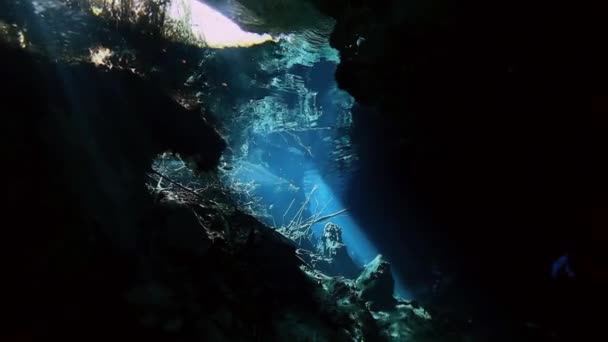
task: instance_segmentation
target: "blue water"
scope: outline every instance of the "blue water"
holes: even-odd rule
[[[368,238],[368,232],[373,234],[373,226],[366,230],[359,225],[344,205],[342,199],[343,190],[341,185],[333,184],[331,180],[336,177],[324,177],[322,172],[312,161],[300,160],[296,162],[291,158],[278,157],[275,152],[275,158],[268,160],[268,167],[256,164],[254,168],[250,162],[241,162],[246,166],[254,170],[258,184],[263,185],[256,192],[262,199],[263,204],[268,206],[272,205],[276,210],[272,211],[273,222],[280,225],[290,221],[310,194],[310,199],[302,215],[305,220],[314,215],[318,217],[332,214],[345,209],[346,211],[330,219],[316,224],[312,226],[314,237],[319,238],[326,223],[331,222],[341,227],[343,240],[353,261],[362,268],[379,254],[382,254]],[[401,277],[393,269],[393,274],[395,281],[395,294],[406,299],[412,298],[410,293],[401,281]],[[288,179],[300,188],[298,195],[283,191],[277,191],[281,183],[277,179]],[[238,172],[236,176],[243,176],[245,181],[252,180],[243,172]],[[293,178],[297,173],[302,179]],[[257,179],[268,175],[268,179]],[[280,169],[280,177],[276,175]]]
[[[234,176],[245,182],[252,181],[259,185],[256,194],[264,205],[270,208],[269,213],[273,219],[267,223],[279,227],[291,221],[310,195],[310,200],[301,215],[304,220],[314,216],[319,217],[332,214],[345,209],[344,213],[312,226],[313,233],[316,238],[320,237],[326,223],[331,222],[341,227],[343,240],[351,257],[356,264],[362,267],[383,252],[373,245],[372,240],[382,240],[377,236],[370,240],[369,235],[374,234],[374,227],[361,227],[355,219],[356,215],[345,208],[343,196],[351,174],[357,168],[356,159],[350,155],[352,150],[345,133],[335,129],[340,121],[339,114],[344,111],[345,100],[349,95],[336,89],[334,75],[336,63],[322,62],[314,66],[308,77],[303,77],[309,90],[313,89],[317,94],[317,107],[322,108],[323,114],[317,123],[318,127],[325,127],[329,130],[283,133],[279,131],[268,133],[254,133],[249,136],[249,146],[247,155],[239,161]],[[407,299],[412,298],[409,291],[400,280],[400,276],[393,271],[395,281],[396,295]],[[341,168],[336,168],[336,161],[342,154],[355,161]]]
[[[361,267],[373,260],[380,252],[370,241],[363,230],[351,216],[348,211],[329,220],[342,228],[342,234],[344,243],[346,244],[352,259]],[[321,216],[331,214],[346,208],[341,204],[340,194],[335,193],[316,169],[310,169],[305,172],[303,183],[306,193],[310,193],[315,187],[315,191],[311,197],[311,204],[312,210],[318,209]],[[393,270],[393,275],[395,279],[395,294],[403,298],[411,298],[411,294],[400,280],[400,276]],[[321,222],[313,226],[313,232],[317,237],[322,233],[325,222]]]
[[[318,211],[321,216],[337,212],[345,208],[342,204],[340,199],[322,178],[318,170],[312,169],[306,171],[303,181],[303,187],[306,194],[310,193],[316,186],[316,190],[311,197],[310,211]],[[359,263],[366,263],[370,261],[379,254],[377,249],[371,244],[365,234],[347,212],[329,220],[342,228],[344,242],[349,248]],[[322,222],[313,226],[313,231],[317,236],[321,233],[326,222]]]

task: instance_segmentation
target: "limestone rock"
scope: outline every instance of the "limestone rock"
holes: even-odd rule
[[[353,280],[358,274],[360,270],[348,254],[347,247],[343,242],[341,228],[337,225],[330,222],[325,225],[322,237],[318,247],[319,255],[314,258],[313,262],[315,267],[326,275],[335,276],[339,275]]]
[[[396,301],[393,296],[394,288],[394,280],[391,273],[390,267],[390,263],[384,259],[380,254],[367,265],[356,280],[355,283],[360,292],[361,299],[371,302],[371,309],[375,311],[378,310],[385,310],[394,308]]]

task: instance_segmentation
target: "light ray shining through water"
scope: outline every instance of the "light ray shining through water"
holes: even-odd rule
[[[351,216],[347,212],[331,219],[331,221],[342,228],[342,236],[352,258],[358,265],[362,266],[372,261],[379,253],[378,249],[374,246],[361,228]],[[339,198],[328,184],[323,179],[317,170],[311,169],[305,173],[305,177],[303,182],[305,191],[309,193],[315,188],[313,195],[313,200],[311,206],[315,206],[320,203],[320,216],[327,215],[337,212],[345,208]],[[405,298],[411,298],[410,292],[406,288],[398,275],[393,269],[393,275],[395,279],[395,291],[398,296]],[[318,223],[313,226],[313,231],[318,238],[321,234],[325,223]]]
[[[244,31],[238,25],[222,14],[205,3],[195,0],[185,0],[185,2],[181,1],[172,1],[169,13],[171,18],[179,20],[187,16],[189,11],[192,32],[209,47],[214,48],[241,47],[247,47],[277,40],[268,34],[260,34]]]
[[[331,219],[331,221],[341,227],[343,232],[343,238],[345,243],[358,262],[364,264],[369,262],[378,254],[378,250],[370,243],[368,239],[347,212]],[[317,170],[312,169],[306,172],[303,183],[305,192],[310,193],[316,186],[316,190],[312,196],[312,202],[311,206],[318,206],[320,216],[327,215],[338,211],[345,208],[332,190],[323,179]],[[314,233],[319,236],[323,229],[324,221],[313,226]],[[311,211],[316,210],[313,207]]]

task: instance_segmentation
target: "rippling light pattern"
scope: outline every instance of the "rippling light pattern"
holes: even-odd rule
[[[249,47],[271,41],[277,40],[268,34],[260,34],[244,31],[235,23],[216,10],[204,3],[196,0],[179,0],[172,2],[170,16],[175,19],[179,20],[189,15],[192,31],[198,39],[204,42],[206,46],[213,48],[242,47]]]

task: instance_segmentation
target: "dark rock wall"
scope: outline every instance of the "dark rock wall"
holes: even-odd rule
[[[0,78],[4,84],[2,109],[3,117],[3,167],[7,181],[4,191],[5,203],[3,253],[9,265],[5,270],[4,283],[7,287],[6,309],[12,322],[9,333],[22,340],[36,339],[42,336],[62,336],[69,339],[94,333],[93,339],[101,339],[125,328],[125,334],[139,334],[130,309],[121,297],[142,266],[138,258],[145,258],[150,231],[162,224],[163,215],[159,214],[145,188],[145,175],[157,153],[170,150],[190,156],[202,172],[216,166],[225,143],[212,127],[205,124],[198,112],[186,111],[157,89],[131,74],[119,71],[102,71],[90,65],[71,66],[61,63],[52,63],[43,58],[2,46],[0,57]]]
[[[605,251],[608,208],[605,195],[608,188],[605,158],[607,121],[606,54],[600,42],[607,27],[601,16],[606,6],[586,3],[516,2],[378,1],[346,1],[318,2],[319,7],[338,20],[331,42],[340,52],[342,61],[335,76],[342,88],[350,92],[361,105],[354,110],[355,140],[360,147],[362,171],[351,187],[351,207],[366,227],[372,227],[377,244],[421,299],[438,302],[443,307],[459,307],[491,319],[504,314],[577,332],[588,318],[576,314],[604,296],[601,289],[606,284]],[[555,282],[549,276],[551,261],[568,252],[580,271],[574,282]]]

